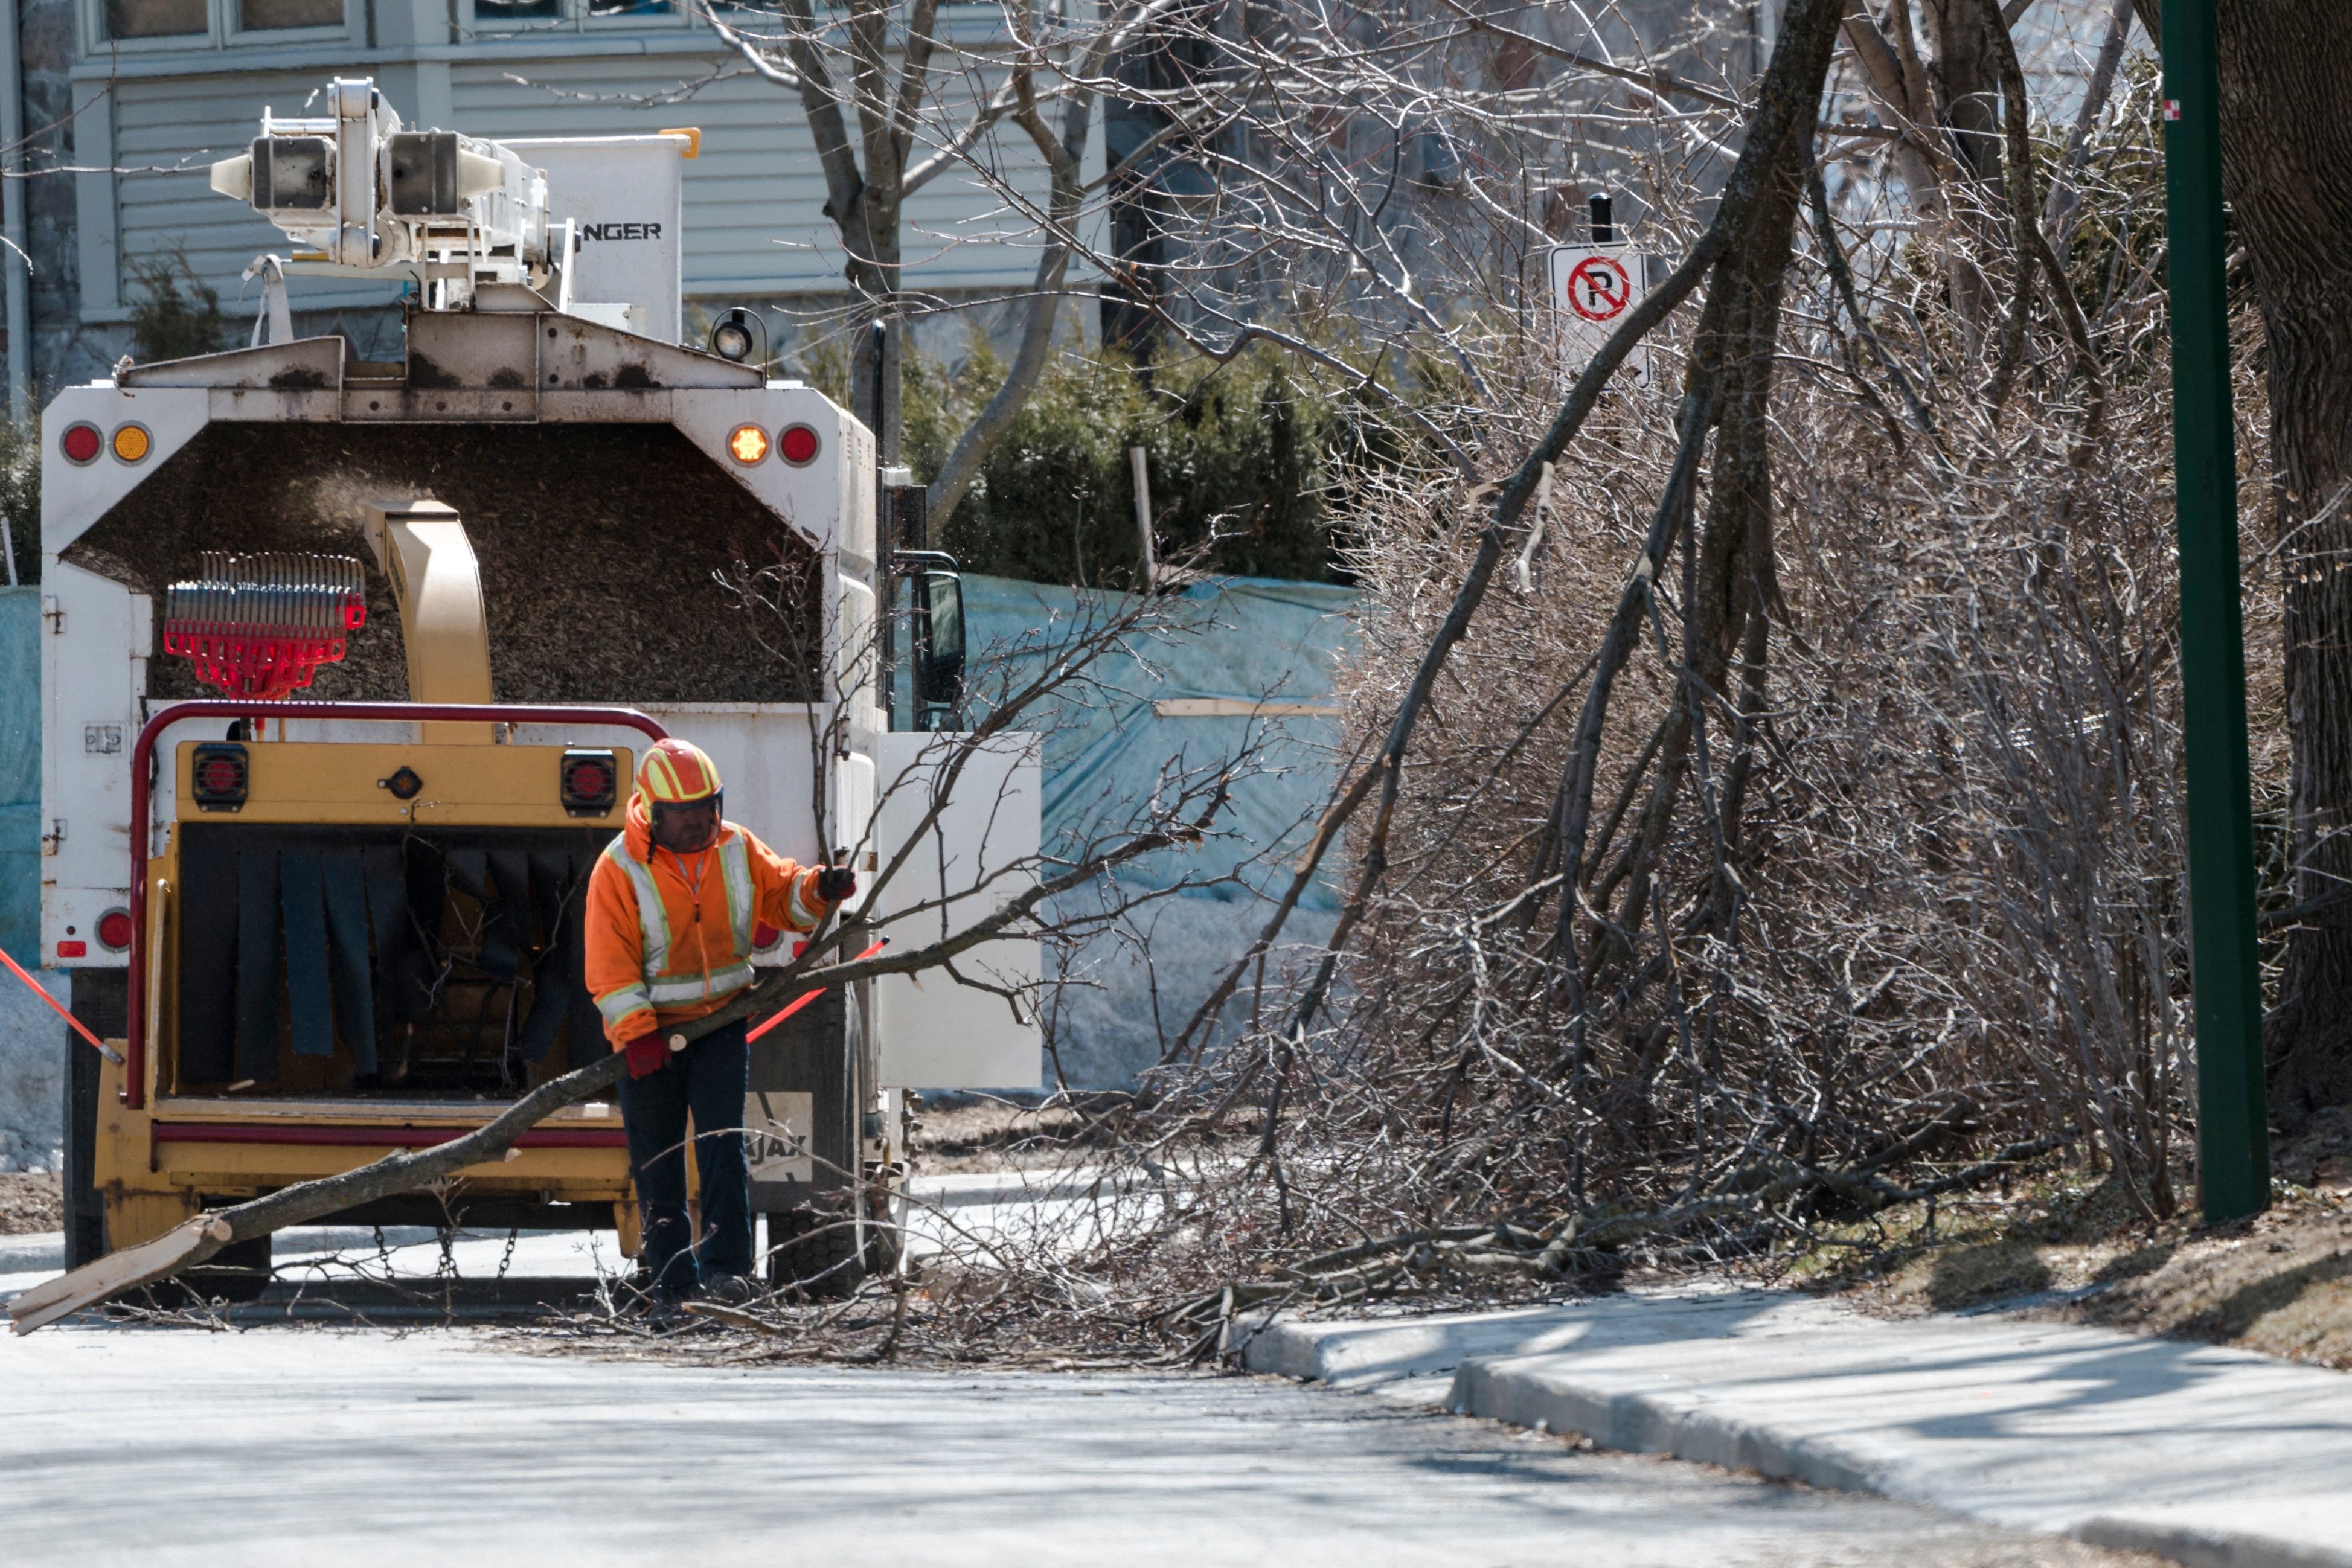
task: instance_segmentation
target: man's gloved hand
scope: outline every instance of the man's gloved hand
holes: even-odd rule
[[[644,1077],[667,1066],[671,1054],[664,1039],[657,1030],[631,1040],[625,1048],[630,1075],[633,1079]]]
[[[829,903],[838,904],[856,894],[857,883],[855,870],[848,866],[825,866],[818,871],[815,886],[818,895]]]

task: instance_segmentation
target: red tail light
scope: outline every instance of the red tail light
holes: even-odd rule
[[[94,425],[84,422],[68,425],[60,437],[60,450],[68,460],[77,465],[87,465],[98,459],[103,447],[103,440],[100,431]]]
[[[564,752],[560,764],[561,798],[567,813],[577,816],[603,816],[610,813],[617,797],[618,766],[615,753],[610,750],[574,749]]]
[[[238,810],[246,801],[248,789],[248,760],[246,747],[232,743],[209,743],[196,747],[192,761],[192,794],[200,810]]]
[[[133,929],[129,911],[119,907],[103,913],[97,923],[96,934],[100,942],[110,950],[121,951],[130,946]]]
[[[814,428],[806,424],[795,424],[785,427],[778,435],[777,453],[786,463],[794,466],[804,466],[815,460],[820,449],[820,439]]]

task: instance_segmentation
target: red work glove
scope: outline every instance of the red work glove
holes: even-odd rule
[[[838,904],[855,894],[857,885],[855,871],[846,865],[822,867],[817,873],[815,886],[819,897],[832,904]]]
[[[658,1031],[632,1040],[625,1048],[630,1075],[633,1079],[644,1077],[667,1066],[671,1053]]]

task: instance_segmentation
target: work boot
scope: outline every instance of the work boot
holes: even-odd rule
[[[697,1293],[703,1299],[720,1304],[739,1307],[755,1301],[764,1293],[759,1283],[749,1277],[739,1274],[719,1274],[704,1279]]]

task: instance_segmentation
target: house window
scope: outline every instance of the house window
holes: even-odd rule
[[[105,30],[109,38],[121,39],[178,37],[206,34],[209,23],[207,0],[104,0]]]
[[[477,33],[572,29],[652,25],[679,26],[688,19],[677,0],[471,0],[471,31]]]
[[[273,31],[295,28],[340,27],[344,24],[343,0],[237,0],[240,31]]]

